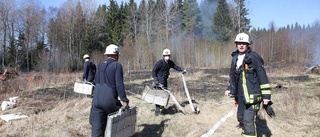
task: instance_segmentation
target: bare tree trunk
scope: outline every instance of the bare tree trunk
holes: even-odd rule
[[[6,21],[4,22],[3,23],[4,28],[3,33],[4,31],[3,38],[3,47],[2,62],[2,68],[5,68],[5,59],[6,47],[6,43],[7,39],[6,41],[7,33],[7,21]]]

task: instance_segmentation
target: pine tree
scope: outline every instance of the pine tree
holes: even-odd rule
[[[7,55],[8,56],[7,58],[8,62],[8,66],[11,67],[15,67],[16,59],[15,60],[16,56],[16,46],[14,42],[14,38],[12,37],[10,37],[10,41]]]
[[[170,7],[170,13],[175,13],[174,16],[174,17],[171,21],[173,32],[178,32],[182,30],[182,22],[181,24],[182,17],[183,1],[181,0],[177,0],[171,4]]]
[[[146,25],[146,11],[147,9],[145,0],[142,0],[140,3],[138,11],[138,33],[140,33],[141,34],[147,32],[145,31]]]
[[[202,22],[200,14],[200,10],[196,0],[185,0],[183,4],[182,11],[182,29],[188,34],[192,33],[196,35],[201,34],[202,30]]]
[[[131,38],[135,39],[137,34],[137,27],[138,17],[137,4],[133,1],[135,0],[130,0],[128,5],[126,9],[126,23],[127,27],[124,31],[128,37],[129,36]]]
[[[217,9],[218,0],[203,0],[200,4],[201,15],[203,23],[203,36],[205,36],[207,38],[212,39],[213,37],[212,32],[212,28],[211,30],[212,24],[213,16]]]
[[[251,27],[250,22],[250,18],[249,20],[246,16],[250,13],[248,13],[248,9],[246,8],[244,2],[246,1],[244,0],[234,0],[236,4],[236,19],[237,17],[236,21],[238,22],[236,22],[237,26],[236,24],[235,28],[236,26],[235,31],[239,33],[242,32],[247,32],[249,31]]]
[[[88,49],[86,49],[90,52],[95,50],[102,51],[103,51],[109,42],[109,34],[107,31],[107,16],[106,18],[107,12],[107,6],[105,5],[99,5],[98,9],[97,10],[93,19],[94,21],[90,27],[92,29],[89,29],[87,38],[86,39],[88,43]]]
[[[121,39],[121,23],[119,19],[119,8],[117,4],[114,0],[110,0],[110,4],[108,8],[106,19],[107,20],[106,25],[106,32],[108,32],[109,36],[109,43],[112,43],[118,45],[120,43]]]
[[[126,3],[122,2],[119,8],[118,13],[118,19],[117,21],[120,26],[119,31],[120,33],[118,41],[119,41],[118,44],[121,45],[122,45],[123,41],[124,40],[126,36],[130,36],[130,34],[132,38],[132,32],[131,27],[132,27],[129,20],[130,16],[128,16],[129,12],[129,5]]]
[[[146,24],[145,28],[147,40],[150,46],[152,42],[153,42],[155,33],[156,33],[154,28],[155,16],[154,10],[155,8],[155,2],[152,0],[148,0],[148,1],[145,13],[146,15],[145,14],[146,20]]]
[[[221,42],[225,42],[229,41],[231,33],[232,33],[232,24],[231,20],[230,13],[228,6],[226,2],[226,0],[219,0],[217,10],[215,14],[213,16],[212,30],[215,35],[216,39]]]

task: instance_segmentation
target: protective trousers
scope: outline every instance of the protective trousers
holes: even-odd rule
[[[259,109],[260,105],[260,103],[255,104],[251,104],[249,105],[244,103],[243,98],[244,97],[239,97],[238,100],[238,108],[237,117],[240,124],[240,125],[243,124],[242,126],[243,132],[242,131],[242,136],[247,137],[255,137],[257,136],[256,123],[256,119],[257,113]]]
[[[96,85],[92,102],[92,106],[90,114],[90,120],[89,120],[92,127],[92,137],[103,137],[105,136],[105,132],[107,121],[108,114],[118,111],[121,106],[120,102],[114,98],[114,89],[113,89],[106,84],[100,84]]]
[[[158,105],[156,103],[155,108],[155,113],[156,115],[160,115],[162,112],[162,108],[163,110],[164,106]],[[160,84],[162,84],[164,89],[167,89],[167,80],[161,81],[162,83]]]

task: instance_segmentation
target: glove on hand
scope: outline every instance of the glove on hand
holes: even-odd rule
[[[153,86],[158,88],[162,88],[163,86],[161,83],[160,84],[157,78],[154,78],[153,82]]]
[[[269,101],[268,105],[265,105],[263,106],[266,111],[267,114],[271,117],[275,117],[275,113],[272,107],[270,106],[274,103],[271,101]]]
[[[163,86],[160,82],[157,86],[159,88],[163,88]]]
[[[126,110],[130,108],[129,105],[129,101],[123,103],[125,104],[122,106],[123,111],[124,110]]]
[[[185,70],[183,70],[182,74],[186,74],[188,72]]]
[[[154,86],[155,85],[159,84],[158,79],[155,77],[153,81]]]

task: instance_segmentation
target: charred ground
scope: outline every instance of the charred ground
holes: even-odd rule
[[[1,114],[18,113],[27,114],[30,118],[23,120],[15,121],[10,124],[0,120],[0,136],[90,136],[90,126],[88,122],[88,117],[90,109],[91,98],[84,95],[80,95],[73,92],[73,82],[76,81],[81,74],[59,74],[37,73],[36,74],[21,74],[0,82],[0,99],[5,100],[13,96],[20,96],[20,102],[15,108],[1,112]],[[125,85],[131,104],[138,107],[138,117],[136,133],[136,137],[152,135],[157,136],[200,136],[210,129],[214,124],[234,107],[232,100],[223,96],[228,84],[228,77],[229,69],[196,69],[189,70],[185,77],[190,94],[196,105],[200,107],[201,113],[197,115],[183,115],[175,111],[176,109],[172,103],[165,108],[165,115],[160,117],[154,117],[154,105],[146,103],[139,98],[145,86],[147,85],[151,86],[152,82],[151,71],[136,71],[125,74]],[[320,78],[319,74],[314,74],[306,73],[304,69],[295,69],[284,67],[266,67],[273,92],[273,98],[277,115],[277,119],[267,119],[269,128],[274,136],[295,135],[301,136],[318,135],[319,122],[320,110],[318,106],[320,98],[319,88]],[[181,74],[175,71],[171,71],[169,82],[169,88],[173,93],[185,109],[189,109],[186,96],[184,90]],[[241,131],[235,128],[236,119],[233,117],[224,124],[215,134],[218,136],[237,136]],[[12,128],[24,131],[18,133],[11,131]],[[295,130],[295,134],[288,134]],[[32,79],[27,80],[31,75]]]

